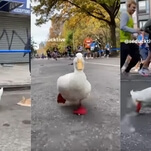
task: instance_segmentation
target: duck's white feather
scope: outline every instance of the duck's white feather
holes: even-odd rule
[[[72,73],[67,74],[58,78],[57,83],[57,88],[59,92],[60,94],[61,92],[62,97],[67,100],[70,101],[77,101],[82,100],[88,97],[90,93],[91,89],[91,85],[87,79],[85,73],[82,71],[77,71],[75,67],[74,66],[75,71]]]
[[[1,88],[0,91],[0,101],[3,93],[3,88]]]
[[[134,102],[134,104],[137,100],[138,101],[146,103],[151,103],[151,87],[144,89],[140,91],[135,91],[131,90],[130,92],[132,99]]]

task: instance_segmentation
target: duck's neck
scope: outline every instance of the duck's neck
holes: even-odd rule
[[[80,70],[74,69],[74,73],[83,73],[83,70]]]

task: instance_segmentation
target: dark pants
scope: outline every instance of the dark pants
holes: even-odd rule
[[[129,72],[137,63],[139,61],[140,61],[139,46],[137,44],[133,43],[126,44],[122,42],[120,45],[121,45],[121,63],[120,67],[122,68],[125,62],[128,55],[130,55],[132,58],[129,64],[128,65],[128,66],[125,70],[125,72]]]
[[[71,51],[68,52],[70,58],[71,56],[72,58]]]
[[[49,54],[46,55],[48,56],[46,57],[51,58],[51,55]]]
[[[107,57],[110,53],[110,51],[106,49],[105,52],[105,57]]]

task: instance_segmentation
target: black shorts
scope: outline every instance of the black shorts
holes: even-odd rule
[[[108,56],[110,53],[110,52],[111,51],[107,50],[105,51]]]
[[[135,52],[135,54],[139,54],[139,46],[138,45],[134,43],[130,43],[126,44],[122,42],[121,45],[121,51],[123,51],[128,54],[131,55],[133,55]]]
[[[138,45],[134,43],[130,43],[126,44],[122,42],[121,45],[121,59],[125,60],[125,58],[129,55],[133,58],[137,58],[137,60],[141,60],[139,50],[139,46]]]

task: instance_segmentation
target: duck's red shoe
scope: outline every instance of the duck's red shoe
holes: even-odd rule
[[[138,101],[136,108],[136,111],[138,114],[142,106],[140,101],[139,103]]]
[[[58,104],[59,103],[63,103],[63,105],[66,101],[59,92],[57,99]]]
[[[82,106],[81,105],[78,109],[73,111],[73,113],[79,115],[83,115],[87,114],[87,112],[86,108],[85,108]]]

